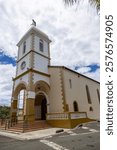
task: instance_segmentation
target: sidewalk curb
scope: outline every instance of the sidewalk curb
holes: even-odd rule
[[[56,131],[62,129],[60,128],[50,128],[52,129],[47,129],[35,131],[24,133],[19,133],[15,132],[14,134],[12,131],[12,133],[8,131],[6,131],[0,130],[0,134],[1,136],[5,136],[11,138],[19,140],[31,140],[38,139],[47,138],[53,135],[59,134],[61,133],[56,133]],[[66,130],[70,130],[68,129],[64,129],[64,133]]]

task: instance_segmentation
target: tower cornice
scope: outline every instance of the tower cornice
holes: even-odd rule
[[[30,51],[23,56],[23,57],[18,60],[17,59],[17,63],[27,56],[29,53],[33,52],[41,56],[50,60],[51,58],[48,57],[40,53],[33,50],[30,50]]]
[[[51,42],[51,41],[47,35],[45,33],[38,29],[34,26],[32,26],[23,36],[19,42],[18,41],[17,46],[21,46],[20,45],[24,40],[25,42],[25,40],[30,34],[34,34],[38,35],[44,40],[49,43]]]
[[[14,78],[13,77],[13,81],[17,80],[18,79],[31,72],[43,75],[49,77],[50,77],[50,74],[45,73],[35,70],[31,68],[28,68],[30,69],[26,69],[28,70],[26,71]]]

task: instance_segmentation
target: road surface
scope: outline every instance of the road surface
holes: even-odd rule
[[[99,133],[100,127],[98,122],[92,122],[94,123],[90,123],[83,125],[85,126],[74,128],[76,129],[72,129],[63,133],[59,133],[55,135],[49,137],[33,140],[25,140],[23,141],[10,138],[2,136],[0,136],[0,150],[100,150],[100,131]]]

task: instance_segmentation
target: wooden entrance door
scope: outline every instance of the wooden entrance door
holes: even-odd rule
[[[46,98],[44,98],[41,103],[41,120],[46,120],[47,107],[47,102]]]

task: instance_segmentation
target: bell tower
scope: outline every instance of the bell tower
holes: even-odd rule
[[[35,103],[36,93],[42,92],[43,93],[47,96],[49,92],[50,78],[50,76],[48,70],[48,65],[50,65],[50,51],[49,46],[51,41],[46,34],[39,30],[36,26],[36,21],[32,20],[33,21],[30,28],[24,35],[18,43],[17,45],[18,47],[18,53],[16,71],[16,75],[14,79],[13,77],[13,89],[12,94],[11,111],[11,115],[12,119],[24,120],[25,119],[29,121],[31,121],[35,119]],[[19,94],[22,89],[24,91],[23,96],[22,105],[22,109],[18,109],[19,101]]]

